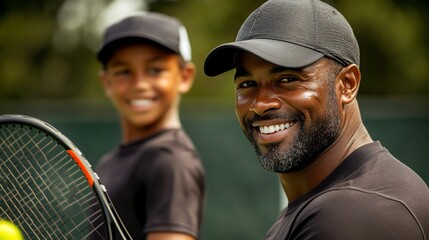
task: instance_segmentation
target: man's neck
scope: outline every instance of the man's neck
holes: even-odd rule
[[[315,188],[339,166],[343,160],[347,158],[353,151],[362,146],[371,142],[373,142],[361,120],[359,111],[355,109],[355,111],[352,111],[350,117],[345,119],[345,123],[342,131],[334,143],[317,157],[310,165],[299,171],[288,173],[279,173],[279,178],[289,202],[293,201]]]

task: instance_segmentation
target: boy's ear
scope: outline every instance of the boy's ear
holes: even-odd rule
[[[358,91],[361,79],[361,74],[359,69],[357,65],[353,64],[343,68],[338,76],[340,80],[340,94],[342,103],[346,105],[350,103],[356,98]]]
[[[106,74],[105,70],[101,70],[99,73],[99,79],[104,89],[104,92],[107,97],[109,97],[111,96],[110,83],[108,80],[107,76],[107,72]]]
[[[191,88],[192,87],[196,72],[196,69],[194,64],[190,62],[186,63],[185,62],[185,66],[182,69],[182,78],[180,83],[179,84],[179,92],[182,94],[187,93]]]

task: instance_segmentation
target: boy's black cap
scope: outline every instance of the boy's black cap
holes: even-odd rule
[[[102,45],[97,54],[97,59],[103,63],[106,63],[112,52],[117,44],[132,39],[139,39],[152,41],[177,53],[186,61],[191,61],[191,48],[186,29],[178,19],[158,13],[144,13],[142,12],[125,18],[109,26],[106,30],[103,37]]]
[[[204,66],[204,73],[209,76],[215,76],[235,68],[234,58],[238,49],[250,52],[274,64],[285,67],[296,68],[303,67],[315,62],[325,56],[333,59],[344,65],[355,64],[359,65],[360,56],[358,43],[350,26],[342,14],[329,5],[319,0],[269,0],[251,13],[241,27],[234,42],[223,44],[213,49],[206,58]]]

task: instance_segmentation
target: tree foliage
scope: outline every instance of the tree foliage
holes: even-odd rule
[[[0,98],[24,99],[29,98],[53,98],[57,99],[96,98],[103,96],[98,80],[98,72],[100,67],[95,58],[95,48],[89,44],[85,37],[88,33],[88,29],[75,29],[69,38],[77,39],[77,44],[73,48],[55,47],[55,37],[59,27],[58,14],[64,2],[53,0],[28,1],[0,1]],[[361,94],[380,94],[384,95],[405,94],[429,94],[429,30],[428,2],[424,0],[407,1],[403,0],[363,0],[358,2],[350,0],[332,0],[328,2],[338,8],[351,23],[361,47],[361,67],[363,75]],[[193,49],[193,59],[198,68],[197,79],[193,89],[189,95],[196,97],[216,97],[233,95],[232,72],[213,78],[209,78],[203,74],[202,68],[205,57],[212,48],[223,43],[233,41],[240,26],[247,16],[264,1],[260,0],[190,0],[166,1],[148,1],[146,6],[149,10],[163,12],[180,18],[187,27]],[[98,0],[99,5],[92,4],[92,8],[99,7],[101,12],[110,0]],[[100,41],[100,36],[95,34],[96,41]],[[92,9],[93,14],[97,14],[97,9]],[[89,18],[87,25],[94,21]]]

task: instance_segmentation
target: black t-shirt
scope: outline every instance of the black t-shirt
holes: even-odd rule
[[[350,240],[400,240],[410,240],[429,239],[429,188],[416,173],[393,157],[378,141],[359,148],[343,161],[337,169],[315,189],[292,202],[282,211],[276,222],[267,233],[266,239],[289,239],[310,240],[308,239],[327,240],[345,239]]]
[[[204,200],[204,170],[198,154],[190,139],[182,129],[168,129],[148,138],[126,145],[122,145],[106,155],[101,159],[96,171],[99,175],[116,209],[127,229],[134,239],[143,239],[147,233],[161,231],[187,233],[198,238],[201,224]]]

